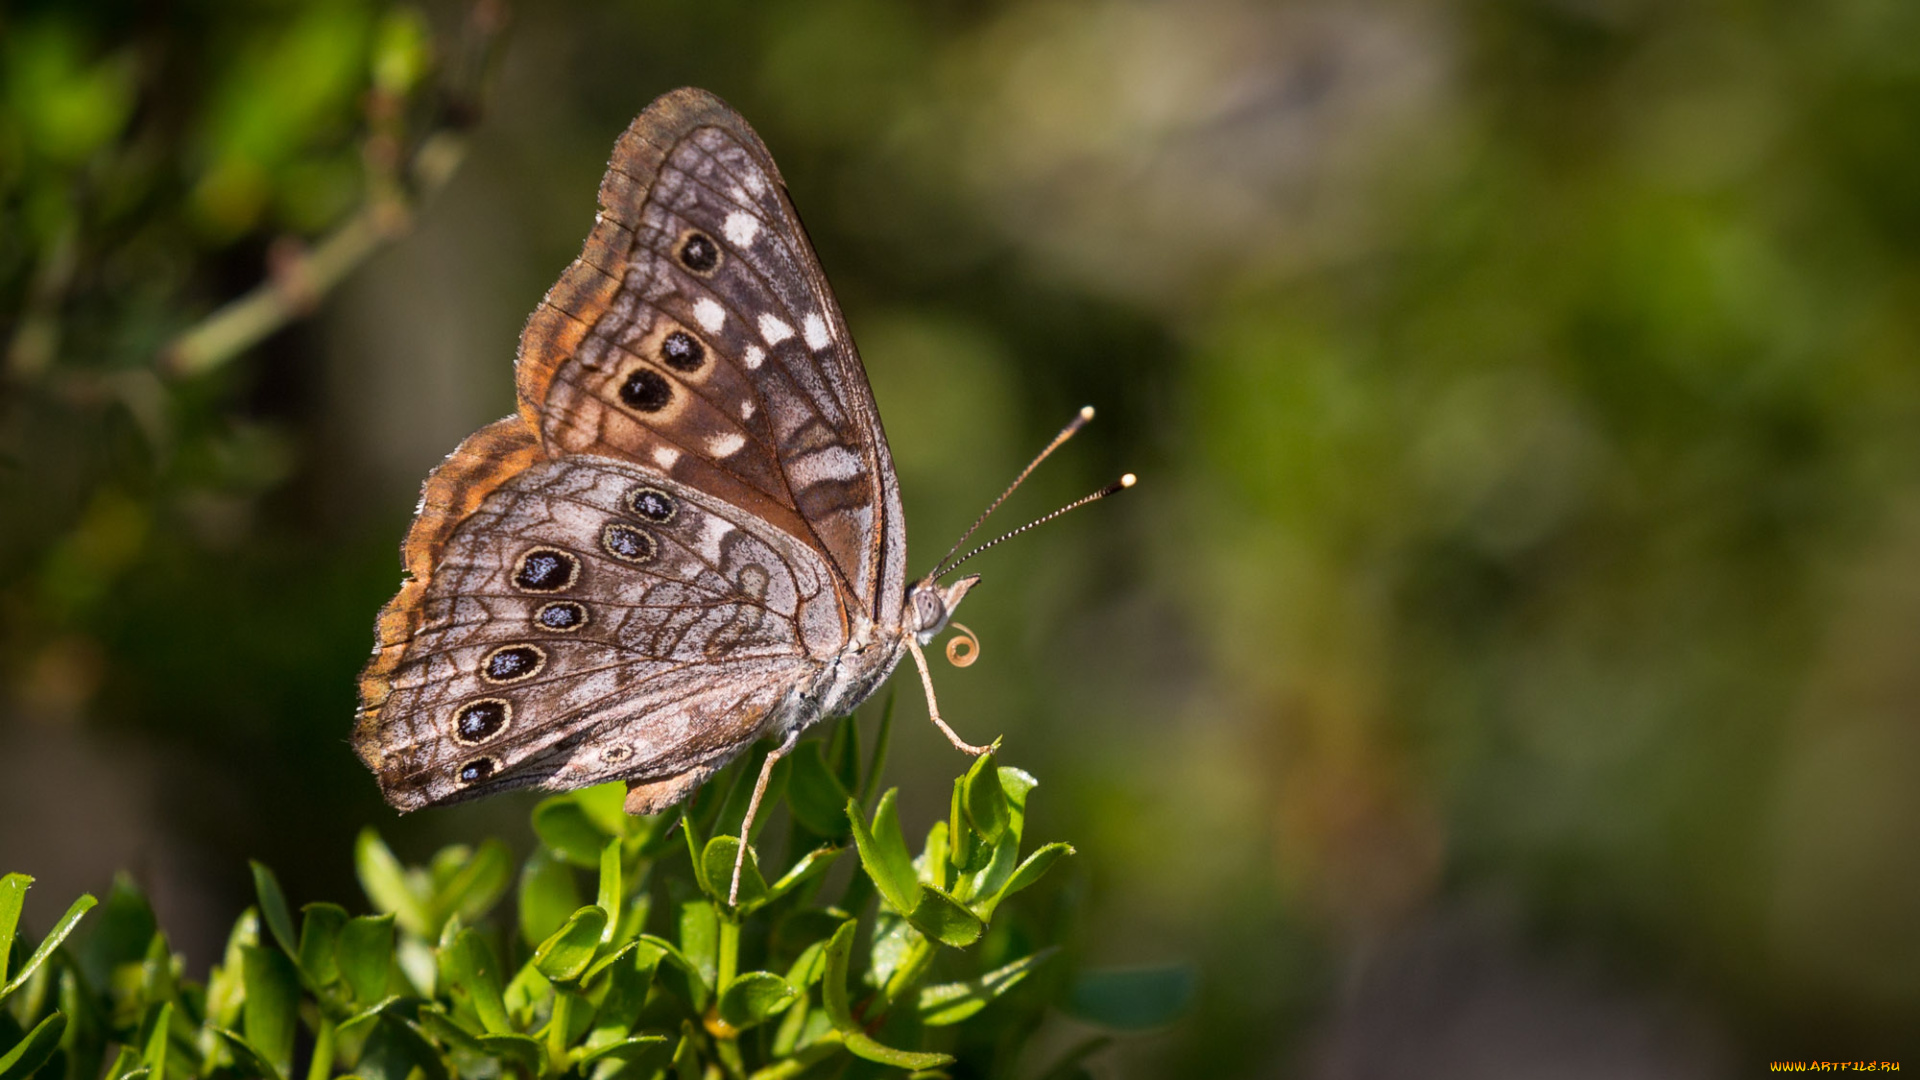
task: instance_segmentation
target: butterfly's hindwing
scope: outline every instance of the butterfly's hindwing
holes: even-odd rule
[[[750,741],[768,711],[790,690],[807,682],[846,640],[828,569],[812,550],[702,494],[615,462],[564,458],[533,466],[505,482],[454,530],[419,602],[419,618],[404,659],[390,675],[381,714],[388,795],[400,805],[422,805],[508,787],[675,773],[725,747]],[[606,772],[581,771],[582,746]],[[484,760],[483,776],[463,780],[462,769]]]

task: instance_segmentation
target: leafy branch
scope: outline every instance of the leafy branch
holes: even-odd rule
[[[356,841],[353,861],[373,911],[357,915],[331,902],[292,907],[270,868],[253,864],[256,904],[241,915],[204,987],[187,980],[140,894],[123,879],[108,897],[102,925],[64,945],[95,900],[84,896],[9,976],[26,875],[0,881],[0,1080],[40,1075],[117,1080],[260,1077],[264,1080],[515,1078],[519,1080],[716,1077],[753,1080],[893,1068],[931,1077],[969,1057],[967,1071],[1006,1075],[1050,1005],[1083,1001],[1114,974],[1064,972],[1063,948],[1043,923],[1008,915],[1012,901],[1073,850],[1061,842],[1023,851],[1031,775],[982,757],[953,786],[947,817],[933,823],[917,856],[907,849],[894,790],[867,804],[881,753],[862,766],[857,729],[849,719],[776,766],[768,805],[785,805],[788,832],[776,873],[750,856],[737,905],[726,902],[741,815],[765,748],[712,780],[685,811],[647,819],[626,816],[619,784],[547,798],[532,810],[537,847],[519,866],[499,840],[444,848],[424,865],[408,866],[369,828]],[[1104,1011],[1134,1027],[1162,1023],[1184,1006],[1178,972],[1151,975],[1124,999],[1079,1015],[1100,1022]],[[1072,1076],[1095,1043],[1079,1046],[1043,1075]],[[851,849],[856,869],[836,887],[834,870]],[[510,892],[517,897],[512,921],[493,915]]]

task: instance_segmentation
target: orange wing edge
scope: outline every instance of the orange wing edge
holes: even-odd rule
[[[380,734],[382,708],[391,691],[390,681],[423,617],[421,605],[441,556],[454,531],[496,488],[545,457],[536,432],[517,414],[495,422],[467,437],[426,479],[415,518],[400,549],[408,579],[377,616],[375,649],[358,682],[360,700],[352,741],[358,756],[384,780],[385,749]]]

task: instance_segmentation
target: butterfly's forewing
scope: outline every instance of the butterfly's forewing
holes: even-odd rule
[[[653,103],[618,141],[600,195],[601,213],[583,252],[537,309],[523,335],[517,373],[522,414],[537,427],[550,452],[604,454],[638,462],[736,505],[816,546],[830,559],[851,607],[880,622],[897,618],[904,591],[904,529],[891,459],[860,360],[771,158],[744,120],[711,94],[680,89]]]
[[[446,537],[430,577],[405,606],[415,614],[402,657],[382,677],[373,765],[391,802],[407,809],[527,784],[570,787],[628,775],[669,775],[725,758],[754,738],[768,713],[818,669],[817,654],[838,647],[841,617],[828,565],[805,544],[708,496],[624,463],[574,456],[532,464],[495,487]]]

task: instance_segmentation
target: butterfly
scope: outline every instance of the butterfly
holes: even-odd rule
[[[599,192],[600,211],[583,249],[526,323],[515,364],[518,412],[470,435],[428,478],[401,553],[408,578],[377,618],[375,652],[361,675],[353,745],[394,807],[407,811],[531,785],[557,791],[624,779],[629,813],[665,811],[763,735],[781,739],[761,770],[741,833],[740,857],[772,767],[818,719],[850,713],[910,654],[919,668],[933,721],[960,750],[980,754],[940,718],[922,648],[944,629],[978,575],[938,584],[963,558],[909,583],[900,492],[887,441],[861,361],[775,164],[746,121],[711,93],[681,88],[653,102],[618,139]],[[1053,441],[1040,461],[1092,415],[1087,409]],[[1131,485],[1131,475],[1079,504]]]

